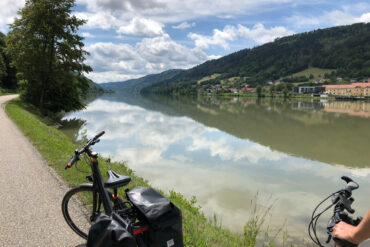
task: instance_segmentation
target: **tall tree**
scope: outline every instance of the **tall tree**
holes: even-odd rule
[[[6,36],[2,33],[0,31],[0,86],[6,88],[10,89],[14,89],[17,87],[16,70],[10,63],[11,63],[10,58],[6,52]]]
[[[3,80],[7,75],[5,59],[5,50],[4,52],[5,46],[5,36],[4,34],[0,32],[0,81],[2,86],[3,84]]]
[[[11,30],[8,35],[7,42],[7,51],[11,56],[18,71],[18,76],[24,89],[22,96],[26,100],[42,109],[57,112],[62,110],[67,111],[79,109],[83,107],[81,96],[85,94],[88,88],[88,83],[84,80],[80,79],[82,72],[90,72],[92,68],[84,64],[85,58],[88,54],[83,48],[83,38],[77,34],[78,28],[86,22],[71,14],[71,8],[75,5],[74,0],[26,0],[25,7],[19,11],[20,18],[18,18],[10,25]]]

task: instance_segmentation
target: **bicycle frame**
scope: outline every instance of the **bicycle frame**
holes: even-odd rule
[[[86,150],[86,152],[91,159],[91,166],[93,178],[93,186],[94,190],[97,189],[98,194],[99,192],[100,197],[99,197],[102,201],[105,212],[106,215],[110,216],[117,221],[130,232],[131,232],[131,228],[129,222],[128,222],[120,216],[120,215],[113,211],[112,205],[110,202],[109,196],[107,190],[105,189],[104,182],[101,172],[98,165],[98,154],[89,150]],[[93,203],[96,205],[100,205],[99,202]],[[93,199],[96,200],[96,198]]]
[[[94,145],[100,141],[100,137],[106,132],[102,131],[94,137],[88,141],[86,145],[80,150],[75,150],[75,154],[65,168],[66,169],[71,168],[73,164],[80,160],[80,156],[85,153],[87,155],[88,155],[91,162],[90,165],[92,173],[92,176],[86,176],[87,179],[92,182],[88,187],[92,186],[93,196],[93,215],[90,216],[90,220],[93,221],[97,215],[96,213],[100,213],[101,204],[103,204],[104,209],[104,213],[109,217],[111,217],[118,222],[121,226],[125,228],[127,232],[135,236],[138,246],[146,247],[147,246],[143,240],[142,241],[143,236],[137,235],[148,230],[147,226],[141,226],[135,225],[136,222],[136,216],[129,212],[122,212],[119,207],[123,201],[117,197],[117,188],[113,188],[114,190],[112,194],[105,186],[105,183],[99,167],[98,154],[90,149],[90,146]],[[68,218],[66,218],[67,222],[72,228],[76,233],[82,236],[79,231],[78,227],[72,226],[73,222],[69,223]],[[122,213],[125,214],[127,213],[127,218],[121,215]],[[134,216],[135,218],[134,220],[129,216]],[[116,207],[118,204],[118,210]],[[112,205],[112,200],[114,205]]]
[[[104,186],[104,181],[100,170],[98,166],[98,154],[94,152],[92,154],[89,149],[86,152],[91,159],[91,166],[93,178],[93,189],[97,188],[97,190],[100,195],[100,197],[102,201],[105,212],[108,216],[111,216],[113,211],[111,203],[110,203],[108,194]]]

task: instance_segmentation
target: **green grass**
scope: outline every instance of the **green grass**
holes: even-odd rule
[[[236,247],[245,246],[254,246],[259,235],[262,231],[262,226],[268,213],[271,208],[267,207],[266,211],[260,212],[252,205],[257,205],[257,199],[253,204],[245,206],[251,208],[250,218],[246,224],[242,233],[234,233],[224,228],[219,224],[216,216],[212,219],[207,218],[202,212],[200,207],[198,206],[195,198],[187,199],[179,193],[172,191],[165,193],[157,189],[161,193],[181,209],[183,218],[183,229],[185,246],[203,247],[204,246]],[[24,103],[17,98],[7,104],[6,111],[9,116],[18,126],[42,155],[48,164],[66,181],[69,186],[74,187],[86,182],[86,173],[72,169],[64,170],[65,166],[70,159],[76,147],[65,134],[53,127],[53,119],[41,117],[40,112],[33,107]],[[129,168],[123,163],[110,163],[104,158],[99,158],[101,172],[104,176],[107,169],[112,169],[120,173],[131,177],[132,181],[127,188],[138,186],[150,186],[149,182],[137,176],[134,171]],[[276,246],[266,237],[274,231],[265,232],[263,241],[261,241],[263,246]],[[80,170],[89,171],[89,168],[84,161],[80,161],[78,165]],[[125,187],[119,191],[122,197]],[[275,240],[277,234],[272,234]]]
[[[208,76],[204,77],[196,82],[198,83],[199,84],[200,84],[204,82],[209,80],[214,79],[221,75],[222,74],[216,74],[218,73]]]
[[[292,74],[291,76],[295,77],[304,76],[309,77],[311,74],[316,78],[320,76],[322,77],[320,78],[324,78],[324,74],[326,73],[329,74],[333,71],[336,71],[332,69],[324,69],[312,67],[311,67],[302,71]]]

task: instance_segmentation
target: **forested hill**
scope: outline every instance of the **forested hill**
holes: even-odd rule
[[[245,49],[231,54],[218,59],[208,61],[191,69],[182,72],[170,79],[161,81],[145,87],[142,91],[144,93],[151,93],[149,92],[168,94],[175,92],[185,93],[194,92],[202,86],[199,80],[209,77],[207,83],[216,84],[225,79],[235,77],[253,86],[259,85],[263,85],[269,80],[275,80],[283,78],[307,68],[312,67],[335,70],[335,75],[350,78],[364,78],[370,76],[370,24],[359,23],[347,26],[342,26],[318,30],[294,35],[278,39],[272,42],[250,49]]]
[[[164,71],[164,72],[157,74],[153,74],[142,77],[137,79],[133,79],[125,81],[119,82],[113,82],[103,83],[99,85],[105,90],[108,90],[117,91],[121,93],[125,92],[128,93],[138,93],[145,87],[147,87],[160,82],[172,79],[175,76],[181,73],[183,70],[178,69],[174,69],[172,70]]]

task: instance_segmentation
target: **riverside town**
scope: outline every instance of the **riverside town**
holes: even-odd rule
[[[217,0],[0,0],[0,247],[333,247],[370,247],[370,0]]]

